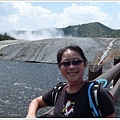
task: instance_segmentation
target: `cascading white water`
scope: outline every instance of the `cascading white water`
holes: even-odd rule
[[[109,51],[111,50],[113,43],[114,41],[115,43],[115,39],[113,40],[109,43],[109,45],[105,51],[103,53],[101,57],[99,62],[98,63],[99,66],[107,56]]]

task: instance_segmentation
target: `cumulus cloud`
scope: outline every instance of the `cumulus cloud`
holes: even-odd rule
[[[42,28],[58,28],[65,27],[69,25],[74,25],[91,22],[100,22],[107,25],[113,19],[106,13],[105,13],[95,6],[86,5],[82,6],[83,5],[78,5],[74,3],[70,6],[65,8],[61,13],[54,13],[47,9],[43,8],[40,6],[33,6],[32,3],[28,2],[7,2],[3,3],[0,3],[0,11],[3,11],[1,12],[0,13],[0,21],[4,21],[0,23],[2,30],[7,30],[7,31],[12,29],[13,30],[36,30]]]
[[[98,7],[87,5],[83,6],[79,6],[73,3],[72,6],[69,7],[65,9],[63,13],[67,20],[68,17],[69,19],[69,24],[80,24],[88,22],[94,22],[98,21],[104,23],[109,20],[109,21],[113,19],[107,14],[101,11]]]

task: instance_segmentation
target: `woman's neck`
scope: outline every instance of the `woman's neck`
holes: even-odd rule
[[[66,87],[66,91],[69,93],[74,93],[80,90],[84,84],[85,83],[84,79],[83,81],[75,84],[68,84]]]
[[[86,81],[82,80],[84,81],[78,83],[72,84],[68,84],[70,87],[79,86],[79,85],[84,83]]]

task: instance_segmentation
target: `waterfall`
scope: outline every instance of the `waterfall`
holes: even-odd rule
[[[98,63],[99,66],[107,56],[109,51],[111,50],[113,43],[114,41],[115,43],[115,39],[113,40],[109,43],[109,45],[103,53],[101,57],[99,62]]]

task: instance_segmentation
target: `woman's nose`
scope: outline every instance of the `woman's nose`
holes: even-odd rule
[[[74,66],[71,62],[69,68],[75,68],[75,64]]]

